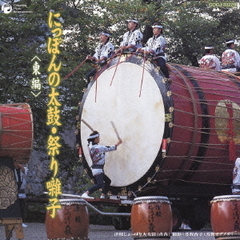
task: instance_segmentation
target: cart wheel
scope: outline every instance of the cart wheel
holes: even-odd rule
[[[112,218],[112,222],[116,230],[129,230],[130,226],[131,228],[130,217],[120,216],[115,216]],[[126,212],[126,213],[130,212],[130,208],[129,207],[121,206],[117,208],[116,212]]]

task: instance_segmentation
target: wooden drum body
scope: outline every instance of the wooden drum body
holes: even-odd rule
[[[218,196],[213,198],[211,202],[211,221],[212,229],[215,234],[216,239],[240,239],[240,195],[224,195],[222,196]]]
[[[1,104],[0,107],[0,156],[5,156],[13,158],[17,163],[25,164],[28,162],[32,148],[33,136],[33,124],[32,113],[29,105],[25,103],[21,103],[19,104]]]
[[[239,121],[240,113],[240,79],[236,76],[219,71],[203,69],[199,68],[175,64],[169,64],[170,74],[172,81],[170,88],[172,92],[172,98],[174,103],[173,120],[173,130],[166,158],[157,179],[171,179],[176,182],[180,182],[189,184],[204,184],[207,186],[214,185],[217,187],[229,184],[228,189],[230,189],[234,162],[240,151],[240,125]]]
[[[132,208],[131,213],[131,226],[133,234],[134,239],[169,239],[172,231],[172,213],[170,203],[167,197],[159,196],[151,196],[147,197],[138,197],[134,199]]]
[[[60,203],[62,207],[61,209],[57,210],[56,217],[54,218],[51,217],[49,212],[46,213],[46,228],[47,236],[49,240],[60,239],[66,239],[84,240],[88,239],[89,218],[88,214],[88,210],[84,200],[80,199],[60,199]]]

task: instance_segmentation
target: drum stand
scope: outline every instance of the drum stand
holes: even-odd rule
[[[23,229],[22,224],[22,218],[0,218],[0,224],[1,224],[5,226],[5,230],[6,240],[10,240],[10,239],[12,236],[13,231],[15,230],[16,236],[17,239],[20,240],[24,239]]]

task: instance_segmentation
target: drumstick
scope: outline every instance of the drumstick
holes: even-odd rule
[[[113,80],[115,76],[119,63],[120,63],[121,55],[120,55],[116,65],[116,67],[114,71],[110,85],[111,86],[113,82]]]
[[[86,61],[88,59],[86,59],[80,63],[76,68],[67,75],[64,77],[64,80],[68,78],[69,77],[81,67],[82,67],[82,66]]]
[[[143,67],[141,79],[140,89],[139,98],[141,96],[143,84],[144,73],[146,60],[145,56],[143,56]]]
[[[113,121],[111,121],[111,124],[116,134],[118,139],[120,140],[121,139],[115,125]]]
[[[94,129],[83,119],[80,120],[91,130],[94,131]]]

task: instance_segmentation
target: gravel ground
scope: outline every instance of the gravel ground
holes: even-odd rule
[[[114,240],[112,239],[121,240],[134,240],[131,236],[131,231],[117,231],[113,226],[91,225],[89,227],[89,239],[92,240]],[[213,235],[211,231],[208,229],[205,231],[189,231],[173,232],[173,234],[170,240],[212,240],[216,239],[211,235]],[[29,226],[26,228],[24,228],[24,232],[25,240],[47,240],[47,237],[44,223],[25,223]],[[4,227],[0,225],[0,240],[5,240],[6,238],[4,232]],[[12,239],[11,237],[11,240],[17,240],[17,239],[14,232]]]

